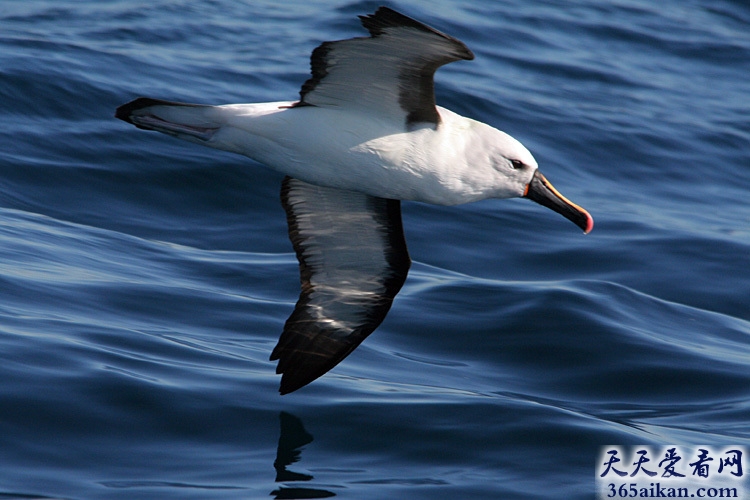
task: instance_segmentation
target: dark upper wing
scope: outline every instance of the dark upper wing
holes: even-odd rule
[[[301,293],[294,311],[287,321],[279,341],[271,355],[271,360],[279,360],[276,372],[282,374],[280,393],[285,394],[294,391],[323,375],[347,356],[383,321],[396,295],[405,281],[410,265],[410,261],[403,234],[399,201],[374,197],[356,192],[316,186],[288,177],[283,180],[281,193],[282,203],[287,214],[289,234],[300,264]]]
[[[359,17],[371,36],[324,43],[313,51],[311,59],[312,76],[302,87],[300,105],[311,105],[329,107],[360,107],[371,113],[380,113],[404,120],[407,126],[422,122],[438,125],[440,119],[435,106],[433,77],[436,70],[442,65],[461,59],[474,59],[473,53],[460,41],[386,7],[380,7],[374,14]]]

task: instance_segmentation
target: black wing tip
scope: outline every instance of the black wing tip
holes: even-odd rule
[[[340,349],[336,346],[331,346],[327,338],[318,334],[310,336],[308,332],[298,330],[297,318],[299,310],[295,309],[270,357],[270,361],[278,361],[275,374],[282,375],[278,392],[283,395],[293,392],[309,384],[326,374],[350,354],[355,348],[359,346],[367,335],[363,335],[356,341]],[[303,320],[303,324],[307,324],[308,320]]]
[[[433,33],[435,30],[424,24],[416,20],[385,6],[381,6],[372,14],[358,16],[364,26],[372,36],[380,36],[385,28],[394,27],[410,27]]]
[[[467,60],[473,60],[475,56],[471,50],[460,41],[453,37],[435,29],[423,23],[385,6],[381,6],[372,14],[358,16],[364,26],[373,38],[382,35],[385,29],[395,27],[407,27],[416,29],[443,37],[455,43],[461,49],[456,53],[456,57]]]
[[[282,377],[278,392],[281,396],[294,392],[303,387],[307,385],[315,379],[307,380],[302,380],[295,378],[289,378],[285,373]]]
[[[276,373],[282,375],[279,388],[280,395],[292,393],[318,379],[330,371],[340,360],[328,362],[323,365],[307,366],[300,360],[290,363],[284,361],[288,359],[287,357],[279,358],[279,365],[277,366]],[[294,356],[295,353],[286,353],[290,356]]]

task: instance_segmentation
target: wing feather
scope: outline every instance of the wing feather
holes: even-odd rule
[[[434,73],[441,66],[454,61],[474,58],[473,53],[460,41],[386,7],[380,7],[374,14],[359,17],[371,36],[332,42],[325,42],[313,51],[311,58],[312,77],[302,85],[300,105],[358,108],[403,120],[408,128],[422,122],[437,126],[441,120],[435,105],[434,86]]]
[[[282,203],[286,211],[290,237],[300,264],[301,293],[298,301],[271,356],[271,360],[278,360],[277,373],[283,374],[280,391],[284,395],[306,385],[327,372],[354,350],[384,319],[407,276],[410,261],[403,234],[399,201],[374,197],[356,192],[316,186],[288,177],[282,183]]]

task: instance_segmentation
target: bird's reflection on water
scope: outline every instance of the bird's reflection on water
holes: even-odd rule
[[[286,412],[280,412],[280,434],[274,467],[276,471],[276,482],[294,482],[309,481],[313,479],[312,475],[290,471],[287,467],[300,460],[301,448],[313,441],[313,436],[306,431],[300,419]],[[281,487],[271,492],[275,499],[309,499],[334,497],[335,493],[323,489],[299,487]]]

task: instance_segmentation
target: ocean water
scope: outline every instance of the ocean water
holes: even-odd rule
[[[438,103],[504,130],[524,142],[558,190],[593,213],[596,228],[586,236],[562,217],[526,200],[485,201],[456,208],[403,203],[405,234],[415,264],[385,323],[335,370],[300,391],[282,397],[269,355],[298,296],[299,277],[278,195],[281,176],[243,158],[141,131],[113,118],[115,107],[138,96],[212,104],[294,99],[308,74],[309,52],[322,41],[364,35],[355,16],[375,11],[377,1],[4,0],[0,10],[0,499],[240,499],[263,498],[425,499],[594,498],[598,453],[602,445],[750,445],[750,8],[742,0],[414,1],[388,4],[466,42],[477,59],[448,65],[436,74]]]

